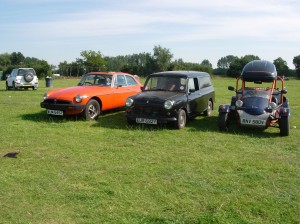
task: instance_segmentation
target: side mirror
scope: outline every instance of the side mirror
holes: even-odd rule
[[[231,86],[228,86],[228,90],[233,91],[235,91],[235,88]]]
[[[287,94],[287,90],[286,89],[282,89],[281,92],[281,94]]]

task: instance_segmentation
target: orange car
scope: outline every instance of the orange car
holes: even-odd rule
[[[67,115],[82,114],[86,120],[92,120],[97,119],[101,111],[124,107],[127,97],[134,95],[140,92],[142,86],[138,79],[134,76],[130,74],[119,72],[91,72],[83,76],[78,85],[79,86],[52,90],[44,95],[44,101],[40,103],[42,108],[47,108],[47,115],[56,115],[60,116]]]

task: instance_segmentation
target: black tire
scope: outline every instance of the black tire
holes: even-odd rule
[[[213,107],[212,101],[209,100],[208,103],[207,108],[204,112],[204,116],[209,116],[207,117],[211,116]]]
[[[6,90],[9,90],[10,88],[8,85],[7,80],[6,82]]]
[[[100,114],[100,106],[98,102],[96,100],[92,99],[86,104],[86,107],[84,111],[83,110],[83,115],[86,121],[87,120],[97,120],[97,119]]]
[[[32,87],[33,90],[37,90],[37,87]]]
[[[34,76],[34,74],[30,72],[27,72],[24,76],[25,81],[27,82],[31,82],[33,80]]]
[[[226,131],[228,130],[229,120],[228,113],[219,113],[219,115],[217,121],[218,126],[220,131]]]
[[[178,112],[177,121],[175,123],[175,128],[177,129],[181,129],[185,127],[186,123],[186,119],[187,119],[185,110],[181,109],[180,108]]]
[[[283,136],[289,136],[289,125],[290,127],[289,120],[289,116],[285,117],[281,117],[279,120],[280,135]]]
[[[19,89],[15,86],[15,82],[12,83],[12,88],[15,90]]]

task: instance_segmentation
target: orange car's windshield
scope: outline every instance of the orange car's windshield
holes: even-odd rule
[[[79,86],[111,86],[112,80],[112,75],[104,74],[87,74],[83,76],[78,85]]]

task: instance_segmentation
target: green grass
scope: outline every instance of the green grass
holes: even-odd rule
[[[216,124],[217,116],[217,106],[222,103],[228,103],[233,93],[227,90],[227,85],[234,85],[235,80],[226,78],[214,78],[213,82],[216,90],[217,103],[212,117],[198,117],[188,123],[186,128],[177,131],[168,127],[138,126],[128,126],[122,110],[104,114],[96,121],[87,122],[75,117],[61,118],[49,118],[39,105],[45,92],[49,90],[42,79],[38,91],[5,91],[4,81],[0,82],[0,211],[0,223],[300,223],[300,123],[299,92],[300,80],[290,80],[286,82],[291,111],[291,124],[290,137],[279,137],[279,129],[269,128],[263,131],[251,130],[242,130],[236,127],[225,133],[219,132]],[[78,80],[55,79],[53,83],[54,88],[76,85]],[[5,153],[19,151],[17,158],[4,157]]]

